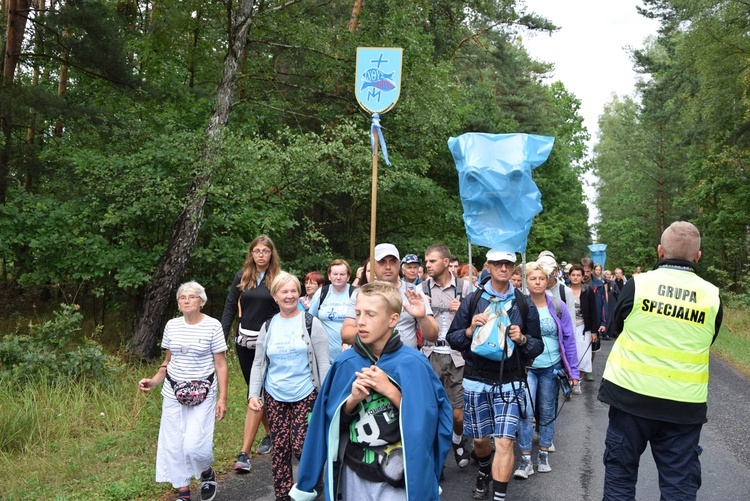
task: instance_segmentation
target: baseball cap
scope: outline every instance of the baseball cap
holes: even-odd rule
[[[548,274],[552,274],[557,267],[558,267],[557,263],[554,258],[548,255],[543,255],[545,256],[540,256],[537,260],[538,263],[545,268],[545,270]]]
[[[554,255],[551,251],[547,250],[544,250],[540,252],[538,256],[537,261],[544,256],[548,256],[552,258],[554,261],[555,257]]]
[[[374,258],[377,262],[388,256],[393,256],[400,260],[400,255],[395,245],[388,243],[383,243],[375,246],[374,253]]]
[[[496,249],[492,249],[487,252],[486,257],[486,261],[508,261],[515,264],[516,260],[516,256],[515,253],[507,251]]]
[[[418,263],[421,264],[421,259],[420,259],[414,254],[408,254],[402,259],[402,264]]]

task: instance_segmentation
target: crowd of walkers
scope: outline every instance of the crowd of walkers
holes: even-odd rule
[[[504,500],[510,478],[526,479],[535,472],[552,471],[551,457],[560,390],[565,398],[595,389],[581,385],[593,381],[592,362],[603,338],[608,340],[607,319],[627,281],[620,267],[612,273],[585,257],[578,263],[557,262],[554,252],[544,251],[522,268],[515,253],[492,248],[480,273],[472,264],[461,264],[444,243],[429,246],[422,257],[401,253],[392,243],[376,245],[372,271],[368,260],[354,274],[347,260],[332,260],[324,275],[312,270],[302,280],[282,270],[277,250],[270,237],[262,235],[251,241],[245,261],[231,283],[220,321],[200,312],[207,300],[204,289],[194,281],[182,285],[176,295],[182,316],[167,323],[162,344],[167,356],[155,376],[139,381],[144,392],[165,381],[155,480],[173,483],[180,500],[190,499],[190,478],[200,478],[202,501],[211,501],[217,493],[212,451],[214,422],[225,417],[227,394],[226,341],[233,343],[248,390],[248,406],[235,468],[239,473],[250,472],[254,444],[262,423],[264,433],[254,453],[271,455],[276,500],[311,500],[325,493],[325,499],[438,499],[443,464],[451,451],[460,469],[479,464],[473,498]],[[292,458],[301,459],[298,483],[293,482]],[[516,440],[522,453],[517,462],[513,454]],[[537,456],[532,458],[532,442],[538,437]]]

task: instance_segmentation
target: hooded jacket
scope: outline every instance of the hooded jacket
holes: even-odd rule
[[[402,344],[398,334],[394,333],[379,358],[375,357],[357,336],[353,349],[345,350],[334,362],[319,392],[310,421],[299,466],[298,481],[289,493],[295,501],[313,501],[316,497],[314,489],[326,464],[325,499],[329,501],[335,500],[339,489],[338,475],[347,437],[340,429],[340,419],[343,405],[350,394],[356,371],[377,364],[400,389],[402,397],[399,413],[399,420],[405,467],[405,481],[406,499],[416,501],[439,501],[439,478],[452,442],[452,409],[441,383],[423,354]]]

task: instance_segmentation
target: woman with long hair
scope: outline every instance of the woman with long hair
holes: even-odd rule
[[[575,299],[576,317],[574,322],[575,330],[576,347],[578,358],[578,370],[586,376],[591,374],[593,369],[592,350],[593,346],[598,340],[598,324],[594,291],[582,282],[584,271],[581,265],[575,264],[570,268],[569,277],[571,282],[570,286]],[[573,388],[574,394],[579,394],[581,390],[580,386]],[[587,379],[593,382],[593,377]]]
[[[281,271],[279,259],[275,245],[267,235],[260,235],[251,242],[243,266],[236,274],[226,300],[221,322],[224,331],[225,339],[229,337],[230,330],[235,317],[239,316],[238,329],[235,339],[235,346],[242,373],[248,386],[256,351],[256,344],[260,330],[264,323],[279,311],[278,305],[274,300],[268,287]],[[249,454],[261,421],[267,433],[270,429],[264,412],[252,412],[249,408],[245,420],[242,446],[238,455],[235,469],[240,472],[248,472],[251,468]],[[272,437],[266,434],[256,452],[262,454],[270,453],[272,446]]]

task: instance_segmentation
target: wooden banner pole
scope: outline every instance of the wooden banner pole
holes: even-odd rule
[[[374,278],[375,262],[374,253],[376,234],[376,221],[377,199],[378,156],[378,147],[379,143],[377,137],[373,137],[374,146],[373,150],[372,165],[371,212],[370,248],[370,275],[368,278],[368,282],[372,282]],[[371,134],[376,135],[378,131],[372,130]]]

